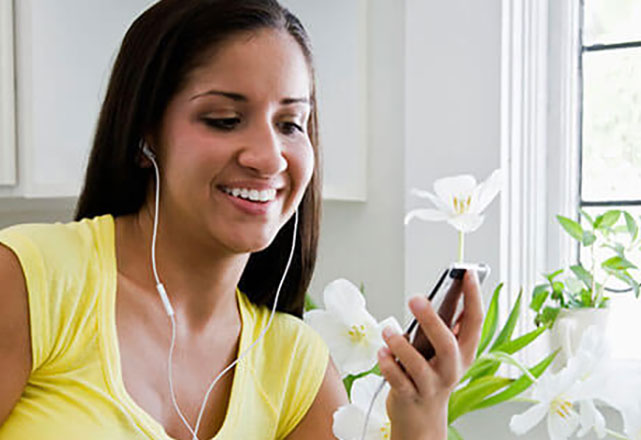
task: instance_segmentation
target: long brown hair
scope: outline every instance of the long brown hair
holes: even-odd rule
[[[287,31],[299,44],[308,63],[312,80],[311,101],[312,107],[307,129],[314,150],[315,170],[298,209],[299,223],[294,258],[279,299],[278,310],[301,316],[306,292],[315,265],[320,217],[320,177],[317,106],[312,53],[308,35],[300,21],[275,0],[161,0],[137,18],[125,35],[113,69],[99,118],[84,184],[76,209],[75,220],[109,214],[115,217],[138,212],[145,203],[152,177],[151,170],[139,167],[139,143],[143,136],[157,130],[169,101],[180,89],[189,74],[230,37],[242,33],[268,28]],[[255,304],[271,306],[289,254],[293,231],[293,218],[279,232],[267,249],[252,254],[240,280],[239,287]]]

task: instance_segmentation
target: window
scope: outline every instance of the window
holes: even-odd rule
[[[592,216],[610,209],[625,209],[638,219],[641,214],[641,25],[641,3],[637,0],[584,0],[582,6],[582,25],[580,29],[580,71],[581,93],[578,106],[581,125],[579,143],[580,154],[579,179],[579,207]],[[607,283],[613,313],[617,318],[611,320],[613,335],[625,336],[630,323],[641,316],[641,309],[626,285],[615,280]],[[641,357],[641,349],[634,353],[629,352],[637,344],[615,344],[616,354],[625,357]],[[638,250],[626,256],[641,268],[641,256]],[[590,264],[587,253],[582,250],[580,257],[583,264]],[[596,252],[608,252],[602,249]]]

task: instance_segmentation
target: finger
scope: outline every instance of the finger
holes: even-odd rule
[[[465,274],[462,287],[464,299],[464,312],[460,322],[460,331],[458,335],[459,344],[462,358],[465,366],[469,366],[473,361],[480,338],[484,315],[480,289],[476,272],[467,270]]]
[[[444,380],[450,380],[449,375],[457,372],[460,357],[459,352],[458,341],[448,326],[442,320],[428,301],[422,296],[417,296],[409,300],[410,309],[416,318],[425,334],[432,344],[436,354],[435,358],[429,363],[434,367]]]
[[[412,346],[411,344],[403,335],[390,333],[387,328],[383,333],[383,337],[389,349],[402,365],[417,390],[419,394],[426,395],[429,388],[429,382],[430,368],[427,362],[421,353]]]
[[[391,351],[386,347],[382,347],[378,352],[378,357],[379,369],[393,390],[401,396],[407,398],[415,397],[417,389],[398,364],[395,359]]]

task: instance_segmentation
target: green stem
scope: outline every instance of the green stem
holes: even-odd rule
[[[590,297],[593,302],[592,307],[596,306],[597,302],[596,281],[596,259],[594,253],[594,243],[593,243],[590,248],[591,259],[592,281],[591,293]]]
[[[606,428],[605,430],[606,434],[608,434],[613,437],[618,439],[625,440],[630,440],[629,437],[625,436],[624,435]]]
[[[459,231],[459,240],[458,257],[458,261],[463,264],[464,258],[464,233],[463,231]]]

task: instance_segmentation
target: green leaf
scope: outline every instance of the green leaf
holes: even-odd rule
[[[520,370],[531,379],[535,379],[524,365],[520,362],[513,356],[509,354],[499,351],[493,351],[484,355],[487,359],[492,359],[499,362],[508,364],[516,367]]]
[[[487,376],[479,379],[469,384],[464,387],[453,392],[450,397],[448,405],[448,425],[481,402],[488,396],[510,385],[513,381],[512,379],[493,376]]]
[[[591,292],[585,289],[581,291],[580,296],[580,305],[584,307],[590,307],[594,306],[593,302],[592,301],[592,296]]]
[[[479,358],[477,357],[460,381],[462,383],[468,380],[473,381],[485,376],[492,376],[498,369],[500,365],[500,362],[484,358]]]
[[[594,220],[587,212],[582,209],[579,210],[579,211],[582,216],[589,222],[592,227],[594,227]]]
[[[492,351],[497,347],[510,339],[512,335],[519,317],[520,313],[523,290],[521,290],[514,305],[503,328],[495,340],[491,348]]]
[[[492,406],[509,400],[517,396],[527,389],[533,382],[527,375],[523,374],[503,391],[488,398],[475,405],[471,410],[476,410]],[[552,362],[557,354],[559,350],[556,350],[536,365],[528,370],[534,377],[539,378]]]
[[[634,241],[637,239],[639,230],[638,224],[636,222],[634,218],[630,213],[626,212],[623,212],[626,224],[627,229],[631,237],[631,240]]]
[[[609,269],[617,271],[637,268],[634,264],[628,260],[620,256],[615,256],[608,259],[601,264],[604,269]]]
[[[573,272],[578,279],[582,281],[585,286],[589,289],[593,288],[592,287],[593,278],[589,271],[588,271],[580,264],[576,265],[570,266],[571,271]]]
[[[589,231],[584,231],[582,238],[582,242],[583,246],[587,247],[592,245],[596,240],[597,238],[595,234],[593,232]]]
[[[545,302],[550,294],[548,285],[544,284],[536,286],[533,291],[532,295],[532,299],[530,303],[530,308],[538,313]]]
[[[504,283],[500,283],[494,291],[484,320],[480,342],[477,351],[477,356],[484,351],[494,336],[498,325],[498,301],[500,292]]]
[[[555,278],[559,275],[563,273],[565,271],[562,269],[560,269],[556,271],[549,274],[545,275],[545,277],[551,285],[552,284],[553,284]]]
[[[361,281],[359,288],[360,291],[363,296],[365,296],[365,286],[363,281]]]
[[[447,439],[450,440],[464,440],[462,436],[460,434],[452,425],[448,426],[448,435]]]
[[[304,311],[309,311],[314,310],[319,308],[312,298],[309,294],[306,294],[304,300]]]
[[[545,326],[541,326],[532,331],[529,332],[513,340],[504,343],[495,348],[497,349],[495,350],[511,354],[515,353],[523,348],[528,345],[539,337],[543,333],[549,328]]]
[[[501,361],[491,356],[493,353],[500,352],[508,354],[513,354],[525,347],[538,338],[549,327],[545,326],[541,326],[536,329],[525,334],[513,340],[506,341],[487,354],[478,356],[460,381],[462,383],[467,380],[474,381],[481,377],[494,375],[500,366]]]
[[[620,210],[610,210],[599,216],[595,219],[594,225],[595,229],[604,230],[612,227],[618,220],[620,218],[621,212]]]
[[[619,256],[624,257],[625,249],[624,245],[620,243],[615,243],[611,244],[605,244],[601,247],[607,248],[612,250]]]
[[[557,307],[546,306],[540,314],[536,316],[535,322],[537,325],[541,325],[552,326],[560,312],[561,308]]]
[[[557,219],[566,232],[575,239],[580,242],[582,242],[584,231],[579,223],[569,218],[557,214]]]

